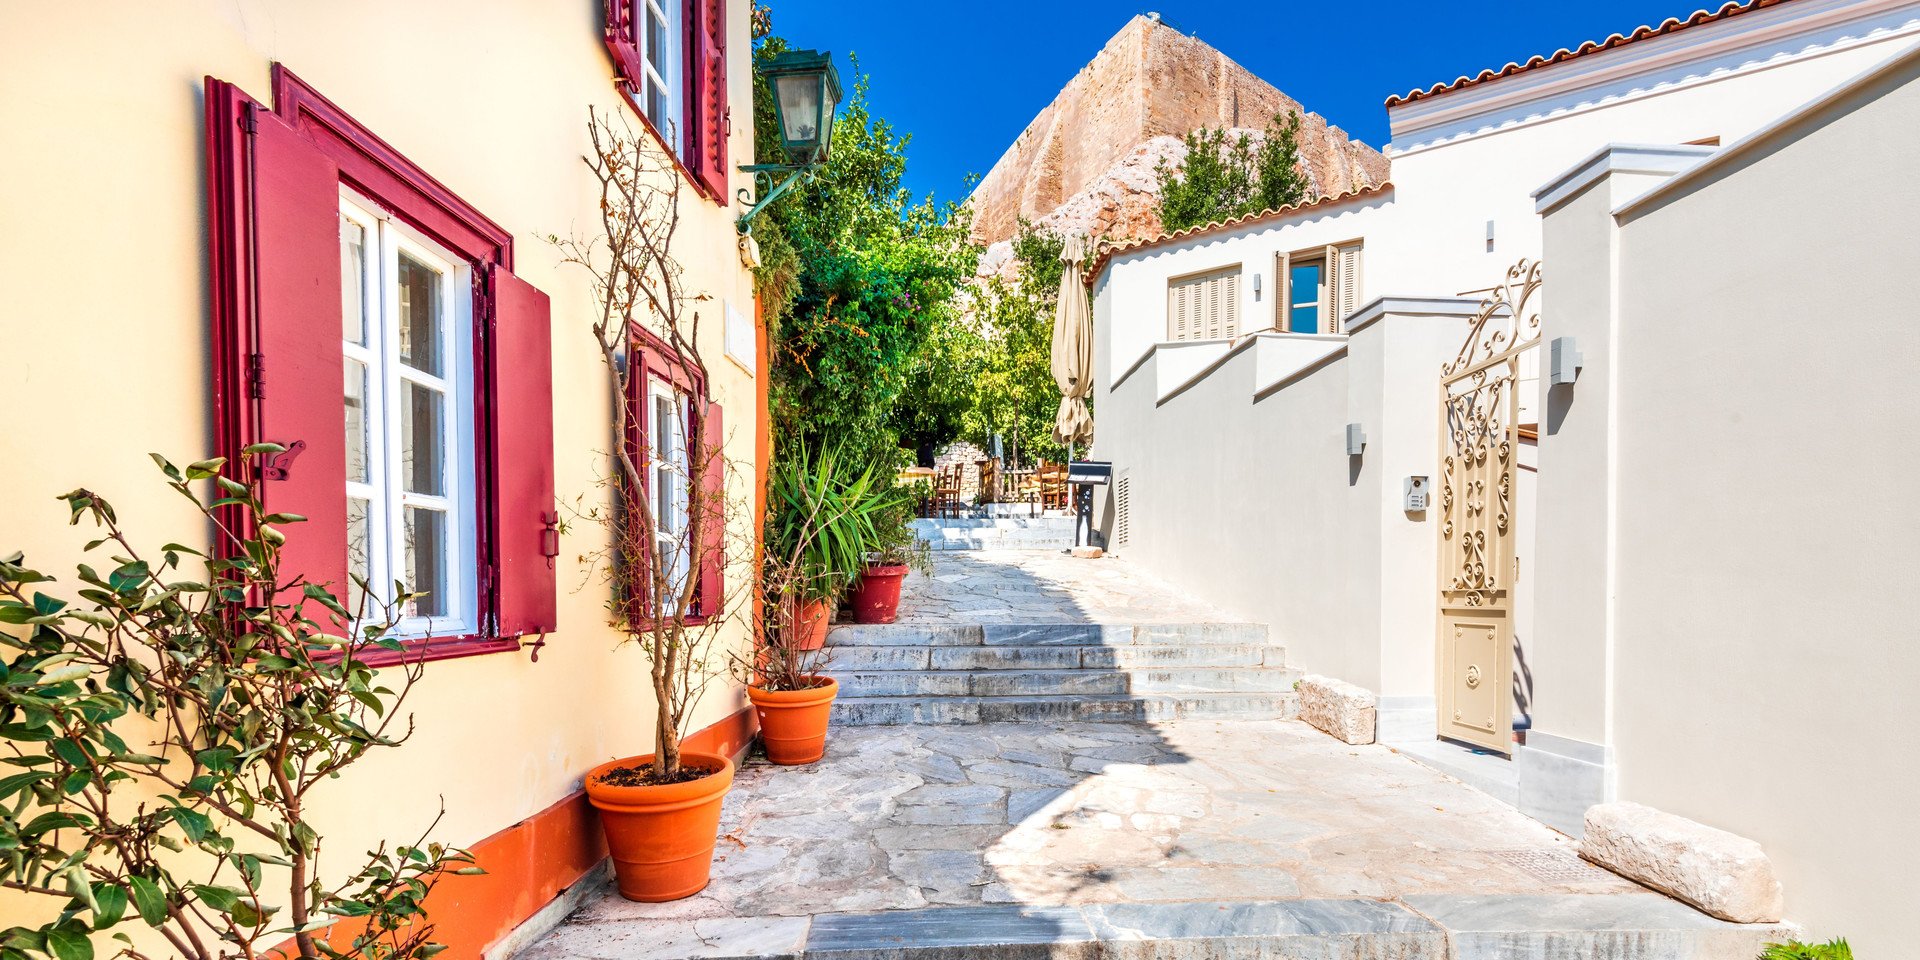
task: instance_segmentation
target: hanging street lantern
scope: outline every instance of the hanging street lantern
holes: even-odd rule
[[[756,189],[752,195],[744,187],[739,193],[740,201],[751,205],[736,221],[741,234],[750,234],[752,220],[765,207],[794,186],[802,177],[811,176],[826,160],[830,146],[835,110],[843,94],[831,54],[810,50],[788,50],[773,56],[760,66],[759,74],[768,81],[783,149],[790,161],[783,164],[760,164],[741,166],[739,170],[752,174]],[[783,173],[788,175],[774,186],[774,176]]]

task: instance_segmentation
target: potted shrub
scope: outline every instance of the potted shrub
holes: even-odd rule
[[[783,766],[813,763],[823,756],[831,708],[838,691],[837,681],[823,674],[827,655],[813,636],[813,626],[802,619],[805,605],[794,601],[799,581],[807,576],[800,549],[784,555],[769,555],[765,562],[761,587],[765,614],[758,645],[748,671],[748,694],[760,726],[762,746],[769,761]],[[824,605],[817,606],[824,621]]]
[[[931,574],[930,552],[926,544],[915,537],[911,527],[914,511],[914,501],[909,490],[895,488],[893,500],[878,515],[875,525],[875,546],[852,592],[853,615],[856,622],[864,624],[893,623],[897,616],[903,581],[908,572],[916,569],[925,574]]]
[[[655,711],[651,726],[652,752],[603,762],[584,775],[584,792],[600,816],[622,896],[637,901],[668,901],[690,896],[708,884],[722,801],[734,778],[730,758],[683,749],[685,726],[709,681],[725,674],[726,656],[713,654],[715,643],[737,619],[736,599],[751,594],[731,578],[703,576],[725,557],[727,468],[708,397],[701,389],[674,390],[672,419],[686,426],[686,443],[651,447],[631,398],[647,396],[640,382],[646,365],[628,362],[645,343],[681,364],[688,383],[706,384],[709,372],[700,351],[696,305],[710,298],[683,289],[684,272],[674,256],[680,194],[684,187],[678,165],[650,138],[595,113],[588,124],[591,149],[584,162],[602,191],[603,236],[588,238],[552,238],[564,260],[589,271],[600,310],[591,323],[614,399],[608,498],[578,513],[608,530],[606,545],[590,557],[611,583],[607,605],[612,621],[644,653]],[[664,525],[655,514],[660,508],[675,511]],[[655,489],[654,484],[672,484],[671,497]]]
[[[792,631],[786,641],[799,650],[819,650],[824,644],[831,614],[838,601],[866,566],[866,559],[878,541],[876,522],[893,501],[884,485],[887,474],[879,463],[857,465],[835,447],[814,452],[798,441],[774,466],[765,550],[788,565],[768,602],[790,609]]]

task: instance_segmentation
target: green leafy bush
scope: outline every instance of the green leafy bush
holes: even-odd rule
[[[1207,127],[1189,132],[1185,138],[1187,157],[1178,169],[1163,163],[1155,169],[1163,229],[1170,232],[1291,205],[1305,198],[1308,182],[1299,164],[1298,133],[1301,121],[1298,112],[1270,120],[1257,147],[1250,136]]]
[[[1844,938],[1837,938],[1822,944],[1810,944],[1797,941],[1769,944],[1756,960],[1853,960],[1852,950]]]
[[[0,960],[93,960],[93,934],[111,931],[133,959],[146,956],[118,926],[144,923],[189,960],[265,957],[289,939],[299,958],[415,958],[438,953],[422,903],[445,874],[479,872],[466,852],[425,842],[375,850],[333,886],[321,878],[321,836],[309,816],[315,790],[374,749],[400,745],[413,723],[396,712],[422,668],[418,661],[378,673],[365,656],[404,649],[379,625],[352,632],[354,619],[327,588],[282,569],[286,529],[303,518],[265,510],[258,487],[223,477],[223,459],[176,466],[155,455],[169,487],[193,503],[220,539],[212,552],[170,542],[154,557],[136,550],[108,501],[83,488],[64,495],[73,525],[87,520],[104,533],[85,548],[107,556],[105,565],[79,564],[73,601],[42,591],[53,578],[27,566],[19,553],[0,561],[0,633],[0,763],[14,772],[0,776],[0,887],[51,900],[59,913],[46,923],[0,930]],[[328,941],[322,931],[343,919],[357,932]],[[249,457],[283,450],[264,443],[248,449]]]

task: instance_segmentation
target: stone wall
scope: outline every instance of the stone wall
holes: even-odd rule
[[[1153,236],[1160,232],[1153,169],[1162,158],[1175,165],[1184,157],[1180,137],[1200,127],[1261,128],[1276,114],[1301,112],[1300,152],[1313,195],[1344,192],[1386,180],[1388,160],[1206,44],[1146,15],[1134,17],[1042,110],[984,177],[972,195],[975,241],[989,246],[1012,237],[1022,216],[1067,231],[1114,239]]]

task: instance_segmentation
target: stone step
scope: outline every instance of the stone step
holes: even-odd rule
[[[1062,516],[1046,516],[1036,518],[1016,517],[919,519],[910,522],[908,527],[919,534],[960,535],[964,531],[1072,530],[1077,518]]]
[[[1270,641],[1267,625],[1251,623],[1155,623],[1145,624],[1027,623],[951,625],[896,623],[835,625],[829,631],[829,643],[836,647],[891,646],[1111,646],[1225,644],[1265,644]]]
[[[940,646],[928,645],[869,646],[829,646],[826,669],[835,673],[887,671],[947,671],[1122,670],[1166,670],[1184,668],[1286,667],[1285,647],[1273,644],[1216,643],[1175,645],[1138,644],[1115,646],[1071,645]]]
[[[1297,713],[1296,693],[1232,693],[1045,696],[856,697],[835,700],[831,721],[843,725],[870,725],[1083,722],[1149,722],[1231,717],[1248,720],[1292,719]]]
[[[1280,666],[1247,668],[1155,670],[1108,670],[1086,669],[1017,671],[993,670],[931,671],[827,671],[840,682],[840,698],[897,697],[1076,696],[1142,694],[1258,693],[1289,693],[1300,673]]]
[[[995,537],[982,539],[953,539],[928,542],[930,552],[941,553],[963,551],[1055,550],[1065,550],[1075,545],[1072,536],[1014,540]]]
[[[1053,960],[1075,958],[1212,960],[1249,957],[1366,960],[1515,960],[1519,958],[1583,958],[1587,960],[1661,960],[1754,957],[1768,943],[1797,933],[1789,924],[1727,924],[1662,896],[1649,894],[1419,895],[1396,901],[1358,898],[940,906],[901,910],[699,921],[649,920],[645,941],[613,922],[573,924],[525,954],[528,960],[642,955],[650,960],[737,960],[773,956],[817,960]],[[638,953],[635,941],[658,943]]]

